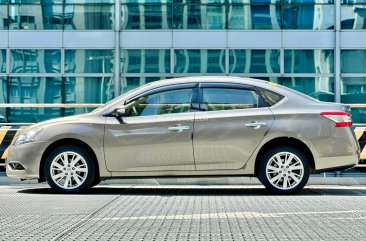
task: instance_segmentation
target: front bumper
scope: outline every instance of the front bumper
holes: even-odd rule
[[[8,156],[5,163],[7,176],[16,178],[27,179],[40,179],[40,165],[42,156],[47,146],[47,142],[33,142],[16,146],[10,146]],[[21,170],[16,170],[11,167],[10,163],[18,163],[24,168]]]

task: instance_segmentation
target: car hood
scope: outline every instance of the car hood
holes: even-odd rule
[[[31,129],[37,128],[41,128],[56,124],[62,123],[75,122],[80,120],[88,116],[90,114],[80,114],[78,115],[66,117],[57,118],[41,122],[29,126],[22,131],[23,132],[27,131]]]

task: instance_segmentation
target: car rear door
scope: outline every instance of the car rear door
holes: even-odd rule
[[[274,116],[265,104],[255,87],[238,84],[216,83],[201,83],[199,90],[200,111],[196,113],[193,142],[196,170],[210,170],[239,169],[243,167],[263,138],[268,131],[274,120]]]

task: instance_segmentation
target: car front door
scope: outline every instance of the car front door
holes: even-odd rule
[[[196,100],[197,84],[192,83],[173,86],[173,87],[156,89],[133,98],[125,103],[126,111],[126,116],[120,119],[113,117],[107,117],[106,123],[104,144],[105,152],[105,157],[108,170],[113,171],[172,171],[195,170],[193,155],[192,136],[195,112],[192,109],[192,102]]]
[[[254,87],[237,84],[202,83],[199,90],[200,108],[202,111],[196,113],[193,141],[196,170],[210,170],[239,169],[243,167],[263,138],[269,129],[274,119],[272,112],[265,105],[263,101]]]

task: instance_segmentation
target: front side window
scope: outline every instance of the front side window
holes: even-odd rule
[[[179,89],[177,90],[172,90],[151,94],[152,95],[143,96],[131,102],[126,105],[126,112],[127,116],[147,116],[154,115],[175,114],[189,112],[191,106],[191,102],[193,90],[191,89]]]
[[[230,110],[241,109],[258,108],[258,104],[259,100],[258,94],[253,90],[245,89],[239,89],[217,88],[204,88],[202,91],[202,100],[201,109],[208,111],[213,111]]]

